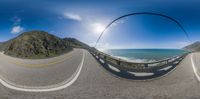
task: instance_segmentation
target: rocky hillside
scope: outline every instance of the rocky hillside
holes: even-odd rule
[[[74,38],[66,38],[62,39],[67,43],[68,43],[68,45],[72,46],[70,47],[79,48],[88,48],[90,47],[86,44],[82,42],[81,42],[78,40]]]
[[[183,49],[190,51],[200,51],[200,41],[198,41],[185,47]]]
[[[60,38],[43,31],[28,31],[30,32],[25,32],[20,35],[17,37],[11,40],[10,40],[3,44],[4,47],[2,47],[4,52],[4,54],[15,57],[24,58],[40,58],[53,57],[69,51],[72,50],[72,47],[68,45],[67,46],[67,42]]]
[[[3,44],[4,43],[0,42],[0,51],[3,51]]]
[[[0,42],[0,50],[1,52],[4,51],[5,47],[6,47],[8,42]]]

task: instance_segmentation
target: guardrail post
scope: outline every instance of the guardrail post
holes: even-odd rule
[[[122,63],[119,61],[117,61],[117,64],[120,65]]]
[[[94,50],[94,54],[97,55],[97,54]]]
[[[170,60],[166,60],[165,64],[168,64],[168,61]]]
[[[107,57],[105,55],[104,57],[105,61]]]
[[[148,67],[148,64],[144,64],[145,67]]]

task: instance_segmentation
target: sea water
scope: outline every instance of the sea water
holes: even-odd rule
[[[168,58],[177,56],[181,55],[185,53],[187,53],[187,51],[180,49],[107,49],[109,50],[104,50],[102,51],[115,57],[117,57],[128,61],[135,62],[152,62],[162,60]]]

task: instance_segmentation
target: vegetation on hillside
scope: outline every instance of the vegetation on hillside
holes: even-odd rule
[[[28,31],[30,32],[25,32],[20,35],[17,37],[12,39],[5,42],[1,42],[0,45],[0,51],[3,51],[4,53],[4,54],[15,57],[22,58],[34,59],[43,58],[54,57],[70,51],[74,48],[95,49],[93,48],[92,48],[86,44],[76,39],[72,38],[66,38],[62,39],[58,37],[43,31]]]

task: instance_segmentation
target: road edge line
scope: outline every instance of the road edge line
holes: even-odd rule
[[[64,81],[66,81],[70,80],[70,81],[62,85],[56,86],[58,84],[54,84],[53,87],[49,88],[27,88],[17,87],[17,85],[14,86],[14,84],[10,84],[6,82],[6,81],[1,78],[0,79],[0,83],[4,86],[10,89],[16,90],[18,91],[33,92],[47,92],[60,90],[68,87],[74,83],[78,78],[81,72],[85,58],[85,53],[83,50],[83,54],[82,59],[78,67],[78,69],[75,74],[76,75],[72,74],[72,76],[68,79]]]
[[[191,61],[193,70],[196,77],[199,82],[200,82],[200,76],[198,74],[195,64],[194,65],[193,53],[191,55]]]

